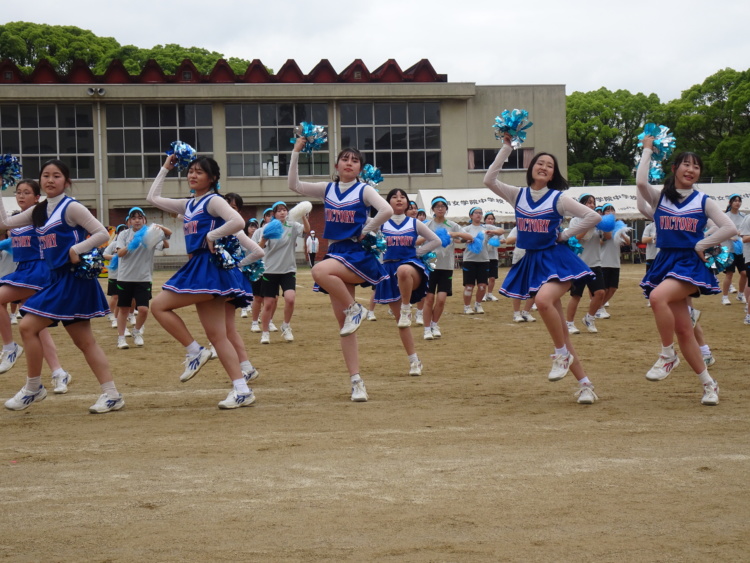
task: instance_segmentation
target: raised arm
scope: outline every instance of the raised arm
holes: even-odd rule
[[[637,197],[643,198],[653,210],[657,207],[661,193],[659,189],[654,187],[649,184],[648,179],[654,137],[650,136],[646,136],[643,140],[643,150],[636,175]]]
[[[506,134],[504,140],[504,144],[484,177],[484,185],[512,205],[514,206],[521,188],[500,182],[497,178],[503,164],[507,159],[513,150],[510,140],[510,135]]]
[[[319,182],[315,183],[307,182],[302,182],[299,180],[298,165],[299,155],[305,143],[305,139],[299,138],[295,144],[290,162],[288,174],[288,186],[291,191],[304,195],[321,198],[325,198],[325,190],[327,186],[327,182]]]
[[[173,156],[168,156],[163,166],[160,170],[149,191],[147,198],[148,203],[155,207],[174,214],[184,214],[188,200],[186,199],[177,199],[165,198],[161,196],[164,182],[167,175],[174,167]]]

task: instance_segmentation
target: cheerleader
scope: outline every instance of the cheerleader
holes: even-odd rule
[[[493,295],[494,288],[499,272],[499,264],[498,247],[490,244],[491,236],[499,236],[501,244],[503,240],[504,229],[499,228],[495,228],[496,218],[492,212],[489,212],[484,215],[484,225],[487,235],[484,242],[488,253],[489,262],[487,291],[482,301],[498,301],[498,298]]]
[[[364,383],[360,375],[357,336],[355,332],[359,327],[366,313],[366,309],[355,301],[354,294],[356,285],[376,285],[389,277],[375,256],[363,248],[360,242],[368,233],[377,231],[392,215],[392,208],[377,192],[374,187],[358,182],[358,176],[366,162],[358,150],[349,148],[339,152],[335,166],[337,174],[331,183],[317,183],[299,182],[298,165],[299,154],[307,141],[300,137],[295,143],[289,168],[288,184],[290,189],[297,193],[324,199],[326,223],[323,236],[331,241],[326,256],[312,268],[313,279],[319,287],[329,294],[333,311],[340,328],[341,346],[345,362],[351,378],[352,390],[351,401],[366,402],[368,397]],[[377,214],[368,222],[369,207],[377,209]]]
[[[45,201],[25,210],[13,217],[7,217],[0,198],[0,226],[16,229],[33,225],[49,271],[50,283],[29,297],[20,310],[26,314],[19,325],[27,358],[27,381],[23,388],[11,399],[5,403],[6,409],[21,410],[47,397],[47,392],[41,381],[41,371],[45,340],[42,334],[47,327],[62,323],[74,343],[81,351],[101,386],[102,393],[89,411],[93,413],[104,413],[122,409],[125,403],[114,382],[107,357],[96,341],[91,326],[91,318],[106,316],[109,312],[105,296],[97,278],[77,278],[71,266],[81,262],[81,255],[107,243],[110,234],[88,209],[65,194],[65,190],[71,186],[70,171],[64,162],[52,159],[42,165],[39,182],[47,197]]]
[[[132,207],[125,219],[129,228],[120,233],[115,242],[115,251],[117,255],[117,285],[118,299],[117,303],[119,311],[117,315],[118,337],[117,349],[129,349],[125,332],[131,307],[135,304],[138,315],[132,330],[133,344],[138,347],[144,346],[143,332],[149,309],[149,303],[152,298],[153,259],[155,251],[171,238],[172,231],[166,227],[156,224],[148,226],[145,212],[139,207]],[[137,236],[140,242],[136,241],[134,248],[130,248]]]
[[[582,235],[578,239],[583,249],[581,259],[594,273],[595,277],[575,281],[572,286],[566,312],[567,329],[570,334],[577,334],[581,332],[575,325],[574,319],[585,288],[589,288],[590,302],[587,314],[583,317],[582,321],[589,333],[598,333],[595,321],[597,312],[603,307],[605,300],[605,276],[602,270],[602,263],[600,238],[601,234],[595,227]],[[590,194],[583,194],[578,201],[591,209],[596,209],[595,197]],[[570,228],[575,228],[581,220],[577,218],[573,218],[570,223]]]
[[[195,194],[193,198],[177,199],[163,198],[161,193],[166,176],[175,167],[176,157],[170,154],[166,159],[147,196],[148,203],[164,211],[184,216],[183,228],[189,260],[163,285],[163,290],[152,302],[152,313],[165,330],[186,348],[185,368],[179,380],[185,382],[193,378],[211,357],[211,351],[196,342],[182,319],[174,310],[194,304],[201,323],[233,385],[226,399],[218,403],[219,409],[232,409],[252,405],[256,400],[243,375],[236,350],[227,336],[225,302],[229,299],[244,297],[247,293],[238,271],[225,269],[218,265],[214,257],[214,242],[239,231],[245,226],[242,217],[217,193],[220,171],[216,161],[208,157],[199,157],[188,166],[187,177],[189,185]]]
[[[287,342],[293,342],[294,338],[290,324],[294,311],[296,296],[296,274],[297,270],[295,254],[297,240],[310,230],[307,218],[303,218],[304,224],[296,222],[287,222],[288,214],[288,207],[282,200],[272,206],[273,218],[281,222],[283,231],[281,238],[265,239],[265,226],[261,231],[259,245],[265,252],[265,271],[263,275],[259,297],[263,300],[262,317],[261,315],[262,327],[261,344],[270,344],[270,322],[277,308],[279,291],[281,291],[285,304],[284,311],[284,320],[281,326],[282,337]]]
[[[730,289],[734,272],[738,270],[740,278],[739,279],[737,295],[736,300],[742,303],[747,303],[744,293],[747,285],[747,275],[745,269],[745,260],[742,252],[735,252],[735,257],[733,263],[726,268],[724,280],[722,286],[722,305],[731,305],[729,298]],[[739,231],[740,226],[745,218],[745,214],[739,211],[742,204],[742,199],[740,195],[736,194],[731,194],[725,213]],[[730,252],[734,252],[735,241],[739,241],[741,237],[736,234],[722,243],[722,246],[726,246]]]
[[[397,188],[390,191],[386,198],[393,211],[393,216],[380,228],[388,243],[383,259],[383,265],[390,278],[378,284],[375,290],[375,302],[389,305],[393,313],[398,319],[399,334],[410,364],[409,375],[418,376],[422,374],[422,365],[417,355],[411,330],[411,304],[420,302],[426,294],[428,278],[425,267],[419,257],[436,249],[442,244],[440,238],[424,224],[405,214],[408,203],[408,196],[404,190]],[[417,248],[417,238],[424,239],[425,243]]]
[[[571,281],[594,276],[591,270],[570,249],[566,243],[569,237],[583,234],[599,223],[600,217],[596,212],[570,198],[562,196],[561,191],[569,186],[561,174],[556,159],[548,153],[537,153],[530,162],[526,177],[529,187],[519,188],[499,182],[496,177],[512,150],[510,134],[505,133],[503,147],[485,175],[484,184],[495,193],[514,205],[518,232],[517,246],[526,250],[526,254],[508,273],[500,291],[504,296],[525,299],[535,295],[537,308],[554,343],[553,365],[548,377],[550,381],[560,380],[571,370],[579,382],[578,403],[591,405],[597,398],[594,389],[571,342],[560,298],[570,289]],[[580,224],[559,234],[557,229],[566,215],[582,218]]]
[[[665,379],[680,362],[673,345],[675,333],[683,355],[699,378],[703,386],[702,405],[717,405],[719,401],[719,387],[711,377],[696,339],[687,299],[702,294],[716,294],[720,292],[715,275],[704,265],[703,251],[734,235],[737,229],[729,218],[723,214],[717,204],[705,194],[694,189],[703,168],[700,158],[692,153],[684,152],[677,155],[672,166],[672,175],[667,178],[661,191],[647,183],[654,137],[646,136],[643,140],[643,152],[636,177],[639,198],[653,209],[657,232],[657,244],[660,251],[640,284],[650,301],[662,345],[660,357],[646,375],[647,380],[656,381]],[[718,227],[714,233],[704,238],[703,230],[709,217]]]
[[[49,270],[43,260],[39,246],[39,240],[32,225],[10,230],[13,251],[12,258],[17,265],[16,270],[0,279],[0,303],[4,309],[7,303],[18,303],[42,289],[50,283]],[[54,393],[59,394],[67,393],[72,376],[63,369],[58,358],[56,348],[49,331],[46,329],[40,332],[44,357],[52,371],[52,381],[54,385]],[[0,374],[10,370],[23,353],[23,348],[14,342],[11,327],[11,319],[0,313],[0,334],[3,340],[2,362],[0,360]],[[30,179],[24,179],[17,184],[15,194],[18,206],[23,211],[38,203],[41,192],[40,183]]]

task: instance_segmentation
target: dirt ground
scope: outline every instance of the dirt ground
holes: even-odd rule
[[[325,296],[312,293],[309,270],[299,271],[294,343],[284,343],[277,332],[266,347],[237,314],[251,358],[262,376],[253,384],[258,400],[254,407],[221,412],[216,406],[231,387],[218,361],[210,362],[191,382],[179,383],[184,351],[151,318],[146,327],[146,347],[116,350],[116,333],[103,318],[93,322],[97,336],[108,355],[127,406],[120,412],[93,416],[87,411],[100,392],[96,381],[61,328],[54,331],[63,364],[75,377],[68,395],[54,395],[22,412],[0,411],[0,558],[11,561],[703,561],[750,561],[750,482],[748,333],[742,305],[721,306],[719,297],[698,299],[703,325],[718,362],[710,371],[722,387],[719,407],[700,406],[701,385],[684,362],[667,380],[653,384],[643,377],[660,350],[653,319],[637,287],[643,266],[625,265],[620,291],[611,302],[612,319],[599,321],[600,332],[573,337],[601,400],[590,407],[576,404],[572,374],[556,384],[547,381],[551,344],[542,322],[513,324],[509,299],[487,304],[483,316],[463,316],[458,277],[441,324],[443,339],[423,342],[421,326],[412,328],[425,369],[423,377],[411,377],[394,321],[379,306],[377,322],[366,322],[359,333],[363,375],[370,402],[354,404],[338,346],[337,328]],[[26,357],[0,379],[0,398],[10,398],[24,382]],[[194,309],[183,314],[201,336]],[[159,272],[154,286],[160,286],[169,273]],[[370,290],[357,290],[363,303]]]

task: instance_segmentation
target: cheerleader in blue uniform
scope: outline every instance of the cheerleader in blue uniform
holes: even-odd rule
[[[366,314],[367,309],[355,301],[354,292],[357,285],[376,285],[389,277],[375,256],[363,248],[360,242],[368,233],[377,231],[392,215],[392,209],[373,187],[357,181],[365,160],[357,149],[345,149],[338,155],[335,166],[337,174],[332,183],[311,183],[299,181],[298,172],[299,153],[305,145],[305,139],[300,138],[295,143],[289,168],[288,185],[292,191],[308,196],[324,198],[326,224],[323,236],[330,240],[327,255],[312,268],[312,277],[319,287],[329,294],[333,311],[340,327],[341,347],[352,385],[351,401],[364,402],[369,399],[360,374],[357,337],[355,333]],[[370,207],[377,211],[376,215],[368,222]]]
[[[10,231],[13,253],[13,259],[17,266],[15,271],[0,279],[0,305],[4,310],[7,303],[19,303],[50,284],[50,272],[43,259],[35,229],[31,224]],[[48,329],[40,332],[45,359],[52,370],[52,378],[55,394],[62,394],[68,392],[68,385],[72,379],[71,375],[61,367],[56,348]],[[3,342],[2,362],[0,360],[0,373],[4,373],[11,369],[23,352],[23,348],[14,342],[9,318],[0,313],[0,332]],[[22,212],[37,203],[41,194],[41,188],[36,180],[24,179],[17,184],[15,194],[17,203]]]
[[[657,245],[660,251],[640,284],[650,302],[662,344],[662,351],[658,360],[645,376],[652,381],[664,380],[680,362],[674,350],[674,335],[676,334],[683,355],[703,385],[702,405],[718,405],[720,388],[710,376],[694,332],[687,298],[720,293],[717,277],[704,264],[703,252],[736,234],[736,227],[713,200],[705,194],[694,189],[703,169],[701,159],[693,153],[685,152],[676,155],[671,174],[665,181],[663,189],[659,190],[647,183],[654,137],[646,136],[643,140],[644,147],[636,177],[639,199],[654,210]],[[709,218],[716,224],[718,230],[704,238],[703,231]]]
[[[440,238],[423,223],[411,217],[406,216],[408,197],[405,191],[397,188],[390,191],[386,198],[393,211],[393,216],[380,228],[387,241],[387,249],[383,257],[383,265],[390,277],[376,286],[375,293],[375,302],[389,305],[395,317],[399,319],[397,324],[402,343],[407,353],[410,364],[409,375],[418,376],[422,374],[422,365],[417,355],[411,330],[411,304],[420,302],[427,293],[428,277],[425,266],[418,257],[437,249],[441,244]],[[417,238],[422,238],[426,242],[417,248]]]
[[[188,166],[187,177],[189,185],[194,192],[194,198],[174,199],[161,197],[165,177],[175,167],[176,157],[172,155],[166,159],[146,198],[150,204],[165,211],[184,216],[183,228],[189,260],[163,286],[163,290],[152,302],[151,309],[154,316],[166,331],[186,348],[185,369],[179,380],[185,382],[191,379],[211,357],[211,351],[196,342],[180,316],[174,310],[195,304],[200,321],[234,387],[227,397],[217,405],[222,409],[232,409],[251,405],[256,400],[253,392],[248,386],[241,369],[237,352],[227,336],[226,323],[226,301],[244,297],[247,292],[236,268],[230,270],[220,267],[214,257],[214,242],[242,230],[245,221],[217,192],[220,175],[219,165],[210,157],[199,157]]]
[[[106,243],[109,239],[108,230],[82,205],[63,193],[71,184],[70,173],[66,164],[58,160],[51,160],[42,165],[39,182],[47,197],[45,201],[12,217],[7,217],[0,200],[0,226],[16,229],[34,224],[46,265],[50,271],[50,284],[27,298],[21,310],[25,315],[19,326],[27,357],[27,380],[25,386],[11,399],[5,403],[6,409],[21,410],[46,397],[47,391],[41,383],[41,370],[44,351],[44,332],[47,327],[56,325],[61,322],[77,347],[83,352],[85,359],[100,383],[102,392],[96,403],[88,409],[93,413],[104,413],[121,409],[124,405],[124,399],[115,386],[107,357],[94,338],[90,320],[110,313],[98,279],[80,278],[76,276],[71,266],[79,263],[82,255]]]
[[[508,185],[497,180],[498,173],[512,151],[510,134],[505,133],[503,147],[484,177],[484,185],[514,206],[518,234],[516,246],[526,250],[526,254],[507,274],[500,293],[510,298],[525,299],[536,296],[535,302],[554,344],[553,364],[548,376],[550,381],[560,380],[571,370],[579,382],[578,403],[591,405],[597,397],[570,339],[560,298],[570,289],[572,281],[587,278],[594,275],[582,260],[576,256],[566,243],[569,237],[585,233],[600,221],[599,214],[570,198],[562,196],[561,191],[569,186],[561,174],[556,159],[548,153],[537,153],[529,164],[526,177],[529,187],[521,188]],[[582,218],[577,227],[559,233],[558,229],[565,215]]]

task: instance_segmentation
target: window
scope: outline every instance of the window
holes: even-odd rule
[[[468,170],[486,170],[491,165],[500,149],[469,149],[468,154]],[[534,154],[534,148],[520,148],[513,151],[509,156],[507,161],[503,164],[502,169],[519,169],[521,170],[526,169]]]
[[[107,104],[106,111],[108,177],[112,179],[125,178],[151,178],[156,176],[165,158],[165,153],[174,141],[179,140],[189,144],[202,156],[210,156],[213,152],[212,104]]]
[[[24,177],[38,178],[41,164],[50,159],[60,159],[68,165],[73,179],[91,179],[95,177],[93,114],[92,104],[48,105],[32,105],[2,104],[0,108],[0,152],[4,154],[9,153],[19,157]]]
[[[323,126],[328,125],[328,108],[326,103],[251,103],[247,104],[229,104],[225,105],[226,119],[226,134],[228,177],[286,176],[288,172],[288,167],[292,146],[290,139],[294,137],[294,127],[303,121]],[[299,161],[299,174],[306,176],[313,175],[326,176],[330,175],[330,153],[327,145],[311,154],[301,154]]]
[[[374,103],[341,103],[341,147],[355,147],[363,152],[367,161],[380,169],[383,174],[428,174],[441,172],[440,104],[436,102],[378,102]]]

